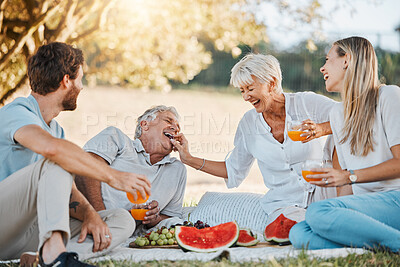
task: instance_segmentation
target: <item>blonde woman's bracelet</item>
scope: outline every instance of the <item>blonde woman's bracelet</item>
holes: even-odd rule
[[[198,169],[197,170],[199,171],[204,167],[205,163],[205,159],[203,157],[203,162],[202,166]]]

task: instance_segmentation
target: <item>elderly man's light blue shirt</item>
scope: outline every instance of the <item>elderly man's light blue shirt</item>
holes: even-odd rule
[[[56,138],[64,138],[64,132],[61,126],[54,120],[50,121],[50,126],[46,124],[40,112],[39,106],[35,98],[31,94],[28,98],[21,97],[14,100],[14,101],[0,109],[0,182],[15,172],[37,161],[42,158],[42,156],[21,145],[14,140],[14,135],[18,129],[24,126],[33,124],[39,126]]]

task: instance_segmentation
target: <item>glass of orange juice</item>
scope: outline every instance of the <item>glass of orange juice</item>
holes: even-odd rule
[[[146,217],[146,212],[149,211],[147,202],[146,204],[135,204],[130,211],[131,214],[135,220],[144,220],[145,215]]]
[[[287,132],[290,139],[294,141],[302,141],[308,138],[305,136],[299,136],[304,133],[306,132],[301,131],[301,126],[302,122],[300,121],[293,120],[287,122]]]
[[[130,202],[134,204],[134,205],[131,210],[130,209],[131,214],[135,220],[144,220],[145,215],[146,217],[146,212],[149,211],[148,206],[149,205],[145,202],[149,199],[149,197],[146,192],[145,197],[142,197],[141,193],[138,190],[137,192],[137,200],[135,201],[133,196],[131,193],[127,193],[127,196]]]
[[[317,160],[307,160],[303,162],[302,167],[302,175],[304,179],[308,182],[313,181],[320,181],[323,179],[321,178],[307,178],[307,175],[321,174],[324,172],[319,172],[311,171],[311,169],[321,168],[325,167],[325,165],[323,161]]]

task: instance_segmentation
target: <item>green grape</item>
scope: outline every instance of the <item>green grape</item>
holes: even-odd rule
[[[149,239],[146,238],[145,240],[145,244],[146,246],[149,245],[150,242]]]
[[[175,232],[175,228],[172,228],[168,231],[172,234],[176,233]]]
[[[166,238],[170,239],[171,237],[172,239],[172,234],[171,233],[167,233],[166,236]]]
[[[167,245],[168,244],[168,240],[167,239],[163,239],[163,245]]]
[[[169,240],[168,238],[168,243],[169,245],[173,245],[174,243],[174,241],[171,237]]]
[[[156,232],[153,236],[152,240],[155,241],[157,241],[159,238],[159,234],[157,233]]]
[[[164,228],[162,231],[162,234],[167,234],[169,232],[168,229]]]
[[[166,235],[164,234],[162,234],[158,237],[163,240],[166,239]]]
[[[157,244],[161,246],[161,245],[165,244],[164,243],[162,239],[158,239],[157,242]]]
[[[142,239],[138,241],[138,245],[141,246],[145,246],[146,241],[143,239]]]
[[[156,241],[151,241],[151,245],[154,246],[156,245]]]

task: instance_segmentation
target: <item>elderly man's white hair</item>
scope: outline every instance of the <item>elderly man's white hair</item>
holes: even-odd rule
[[[256,54],[250,53],[245,56],[232,68],[231,73],[231,77],[230,82],[233,86],[238,88],[242,86],[247,86],[253,83],[252,75],[258,78],[258,80],[262,83],[270,82],[275,81],[275,90],[278,94],[282,92],[282,75],[280,65],[278,61],[274,56],[270,55]]]
[[[142,128],[140,124],[143,121],[148,121],[148,122],[152,121],[157,118],[158,113],[168,111],[174,114],[178,121],[180,120],[180,117],[177,111],[174,107],[170,106],[168,107],[164,105],[157,105],[159,106],[154,106],[149,109],[146,110],[142,115],[138,117],[137,122],[137,124],[135,132],[135,138],[139,138],[141,136],[142,132]]]

